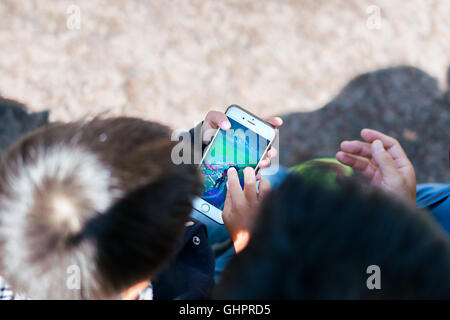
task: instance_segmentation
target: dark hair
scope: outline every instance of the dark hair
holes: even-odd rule
[[[11,147],[3,154],[0,171],[0,272],[15,291],[34,299],[57,299],[110,298],[139,281],[149,279],[172,257],[182,236],[185,223],[192,208],[192,200],[201,190],[200,178],[195,167],[188,165],[175,165],[171,160],[171,152],[175,142],[170,141],[170,132],[168,128],[159,124],[132,118],[121,117],[59,124],[33,132]],[[80,269],[81,285],[78,291],[67,287],[69,266],[76,266]]]
[[[336,190],[323,189],[316,184],[306,184],[296,174],[289,175],[279,188],[271,193],[265,200],[249,244],[246,249],[232,260],[226,270],[214,296],[223,299],[348,299],[399,298],[450,298],[450,254],[448,237],[426,212],[413,210],[379,192],[373,191],[363,194],[356,185],[341,182],[340,188]],[[372,265],[379,266],[381,275],[381,289],[368,290],[367,281],[372,274],[367,268]]]

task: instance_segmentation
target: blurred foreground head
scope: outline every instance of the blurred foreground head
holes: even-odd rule
[[[315,183],[307,183],[295,174],[291,174],[280,187],[267,196],[248,246],[230,262],[215,293],[215,298],[228,299],[411,299],[450,298],[450,250],[448,237],[435,222],[428,212],[412,210],[378,192],[361,193],[361,185],[341,183],[339,188],[324,188]],[[380,289],[369,290],[368,286],[377,285],[376,279],[372,277],[376,271],[367,268],[373,265],[380,267]]]
[[[31,133],[5,151],[2,157],[0,171],[0,273],[12,287],[14,291],[33,299],[88,299],[111,298],[138,282],[150,278],[174,253],[191,209],[191,200],[200,192],[201,182],[194,166],[174,165],[171,159],[171,152],[174,142],[170,142],[170,130],[162,125],[137,119],[121,117],[54,125]],[[68,279],[74,269],[79,268],[81,279],[79,290],[68,285]]]

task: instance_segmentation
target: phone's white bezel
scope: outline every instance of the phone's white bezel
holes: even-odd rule
[[[238,107],[233,105],[228,108],[225,114],[230,118],[247,128],[250,129],[256,133],[269,141],[269,143],[266,149],[262,155],[257,165],[258,168],[260,162],[265,156],[276,135],[275,129],[266,122]],[[219,224],[223,224],[222,211],[201,198],[197,197],[194,201],[193,206],[196,210],[207,216]],[[202,164],[220,129],[218,129],[203,155],[202,160],[199,166]],[[208,211],[203,210],[204,206],[208,208]]]

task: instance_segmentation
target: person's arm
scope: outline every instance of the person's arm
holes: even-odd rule
[[[244,189],[241,188],[237,172],[235,168],[228,169],[228,188],[222,216],[225,226],[233,242],[236,253],[241,252],[246,246],[250,238],[252,229],[259,211],[260,205],[264,197],[270,190],[270,184],[268,180],[262,178],[259,184],[259,192],[257,192],[257,186],[254,168],[248,167],[244,169]]]
[[[397,140],[380,132],[370,129],[363,129],[360,134],[365,141],[343,141],[341,144],[341,150],[336,155],[337,160],[361,172],[371,180],[372,184],[402,199],[408,203],[415,206],[416,202],[416,180],[414,168],[400,144]]]

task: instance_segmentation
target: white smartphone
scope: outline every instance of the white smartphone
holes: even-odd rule
[[[217,130],[211,142],[205,151],[202,161],[199,166],[204,179],[202,195],[194,200],[194,208],[219,224],[223,224],[222,213],[227,191],[227,172],[230,167],[234,167],[237,171],[242,188],[244,184],[243,168],[250,166],[257,170],[260,161],[264,158],[274,139],[276,134],[274,127],[268,123],[247,111],[236,105],[231,105],[225,112],[231,124],[231,128],[225,131],[221,129]]]

